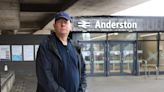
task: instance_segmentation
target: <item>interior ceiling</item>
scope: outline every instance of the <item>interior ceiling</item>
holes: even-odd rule
[[[46,26],[47,27],[50,29],[52,28],[52,24],[48,22],[52,21],[53,17],[55,12],[61,11],[65,11],[65,10],[74,16],[79,16],[98,15],[109,15],[116,12],[123,10],[136,5],[150,0],[0,0],[0,30],[1,34],[31,34],[37,31],[38,30],[40,30]]]

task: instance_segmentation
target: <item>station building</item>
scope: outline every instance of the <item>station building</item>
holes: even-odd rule
[[[86,64],[86,70],[88,75],[95,76],[111,76],[115,75],[119,76],[124,75],[140,75],[144,74],[146,68],[151,74],[155,74],[157,70],[161,75],[164,71],[164,17],[146,17],[124,16],[79,16],[77,17],[73,17],[72,24],[73,22],[73,29],[71,33],[70,32],[70,37],[81,46],[81,50]],[[47,35],[0,35],[0,60],[4,64],[8,64],[13,70],[16,69],[18,73],[23,72],[27,74],[32,71],[35,76],[35,73],[35,60],[37,51],[39,44]],[[22,67],[26,66],[27,70],[22,70],[16,66],[20,66],[21,64]]]

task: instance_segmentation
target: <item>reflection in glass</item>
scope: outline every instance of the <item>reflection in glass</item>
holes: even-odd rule
[[[104,48],[103,44],[93,44],[93,46],[94,54],[93,52],[94,57],[93,55],[94,59],[94,72],[98,73],[103,72],[104,72]]]
[[[161,32],[160,34],[161,40],[164,40],[164,32]]]
[[[110,46],[109,50],[109,54],[110,68],[110,72],[120,72],[120,67],[121,59],[120,48],[120,44],[110,44],[109,48]]]
[[[133,59],[134,53],[133,48],[133,44],[129,43],[130,44],[123,44],[123,72],[130,73],[132,72],[132,69],[133,65],[132,67],[133,63]]]
[[[82,48],[82,51],[90,51],[91,49],[91,44],[81,44]]]
[[[160,62],[159,65],[160,63],[159,69],[160,71],[164,71],[164,41],[160,41],[160,48],[159,46],[160,54]]]
[[[82,55],[86,65],[86,73],[90,73],[91,71],[91,50],[90,52],[91,45],[89,44],[81,44],[82,46],[82,50],[81,48],[82,52]]]
[[[108,36],[108,40],[136,40],[136,33],[109,33]]]
[[[134,60],[133,55],[134,57],[134,44],[132,43],[116,42],[118,43],[114,42],[113,43],[109,43],[109,53],[110,69],[110,73],[120,74],[121,73],[126,74],[124,73],[129,74],[133,73],[132,72],[133,64]]]
[[[155,71],[155,67],[157,64],[157,42],[155,41],[139,41],[138,46],[138,48],[142,51],[139,55],[139,56],[138,60],[141,61],[146,60],[147,61],[147,65],[150,66],[149,69],[151,71]],[[145,63],[141,63],[140,61],[140,72],[143,72],[144,70]]]
[[[94,41],[97,40],[95,41],[102,40],[106,40],[106,34],[104,33],[74,33],[73,37],[71,37],[75,40],[80,41]]]
[[[157,40],[157,33],[138,33],[138,39],[141,40]]]

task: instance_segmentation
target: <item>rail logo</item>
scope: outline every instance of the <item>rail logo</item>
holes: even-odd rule
[[[82,20],[81,19],[78,23],[78,27],[87,28],[91,26],[90,24],[92,23]]]

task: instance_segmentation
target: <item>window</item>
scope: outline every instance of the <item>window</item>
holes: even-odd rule
[[[11,47],[12,51],[12,61],[22,61],[23,60],[22,57],[23,59],[22,54],[22,45],[12,45],[12,49]]]
[[[23,45],[23,51],[24,61],[34,61],[34,49],[33,45]]]
[[[136,40],[136,33],[109,33],[108,36],[108,40]]]
[[[0,61],[9,61],[10,59],[10,46],[8,45],[0,45]]]
[[[160,34],[161,40],[164,40],[164,32]]]
[[[160,56],[159,67],[160,71],[164,71],[164,40],[162,41],[160,41],[159,50],[160,50],[159,54],[160,52]]]
[[[97,40],[95,41],[100,40],[106,40],[106,34],[104,33],[74,33],[73,38],[74,40],[85,41],[94,41]]]
[[[138,36],[138,40],[157,40],[157,33],[139,33]]]

